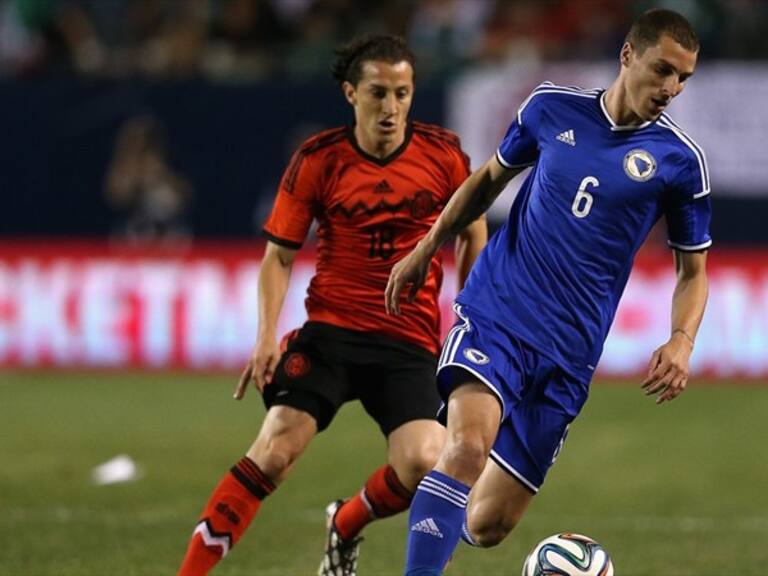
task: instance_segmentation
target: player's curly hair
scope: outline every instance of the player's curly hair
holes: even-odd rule
[[[652,9],[644,13],[634,22],[625,39],[640,56],[648,48],[657,44],[661,35],[667,35],[688,51],[695,52],[699,50],[699,40],[690,22],[682,15],[674,11],[666,9]]]
[[[362,76],[362,70],[364,62],[373,60],[394,63],[406,61],[415,69],[416,58],[403,38],[395,35],[365,35],[354,39],[350,42],[335,50],[336,58],[331,68],[333,78],[340,84],[349,82],[356,87]]]

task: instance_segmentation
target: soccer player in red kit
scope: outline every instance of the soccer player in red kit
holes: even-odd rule
[[[300,146],[286,169],[264,233],[268,241],[259,276],[259,334],[234,396],[241,399],[252,380],[269,408],[259,434],[245,456],[233,466],[216,487],[197,524],[179,574],[185,576],[206,574],[241,537],[264,499],[287,477],[293,466],[315,435],[326,428],[344,402],[359,400],[387,438],[388,462],[370,476],[361,491],[349,499],[333,502],[327,507],[328,532],[325,555],[318,574],[355,576],[361,529],[369,522],[407,510],[418,482],[434,465],[444,440],[444,431],[434,418],[440,403],[434,382],[440,327],[438,295],[442,279],[441,258],[434,257],[421,290],[404,315],[395,317],[385,314],[384,293],[391,267],[422,240],[455,190],[469,176],[469,163],[456,136],[444,128],[407,120],[414,92],[414,56],[400,38],[388,35],[361,38],[338,50],[333,72],[354,112],[355,125],[323,131]],[[309,321],[288,340],[282,353],[275,333],[296,253],[304,242],[314,219],[318,222],[317,267],[305,300]],[[460,285],[488,237],[484,219],[468,225],[455,240]]]

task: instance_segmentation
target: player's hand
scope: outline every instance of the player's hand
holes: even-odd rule
[[[258,341],[241,375],[233,397],[238,400],[243,399],[251,379],[260,393],[262,393],[265,386],[270,383],[280,358],[280,351],[276,339],[272,338]]]
[[[680,333],[675,333],[667,343],[655,350],[650,360],[648,374],[641,385],[647,395],[653,395],[657,394],[656,403],[661,404],[666,401],[674,399],[683,392],[687,384],[689,369],[689,360],[692,349],[692,343]]]
[[[389,315],[401,315],[400,302],[401,294],[406,285],[410,284],[407,299],[409,303],[413,302],[418,291],[423,285],[428,273],[431,260],[431,255],[419,244],[413,251],[400,261],[395,264],[391,271],[385,291],[385,308]]]

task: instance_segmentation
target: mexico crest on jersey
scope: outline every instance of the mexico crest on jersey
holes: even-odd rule
[[[644,182],[650,179],[655,173],[657,165],[654,157],[648,151],[641,149],[634,149],[627,153],[624,158],[623,165],[625,173],[633,180],[640,182]]]

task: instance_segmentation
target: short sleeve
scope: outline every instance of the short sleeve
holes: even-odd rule
[[[271,213],[263,228],[263,235],[268,239],[278,244],[291,248],[300,248],[306,238],[314,217],[319,195],[318,191],[319,179],[313,163],[314,158],[307,157],[302,150],[298,150],[293,156],[283,175]]]
[[[675,249],[685,251],[695,251],[707,249],[713,243],[710,234],[711,207],[708,171],[703,152],[699,149],[693,147],[676,168],[676,177],[671,190],[666,212],[668,231],[668,245]]]
[[[518,111],[517,116],[510,125],[496,153],[497,160],[507,168],[515,168],[533,165],[538,160],[539,152],[537,138],[539,123],[538,99],[535,90],[523,103]]]

